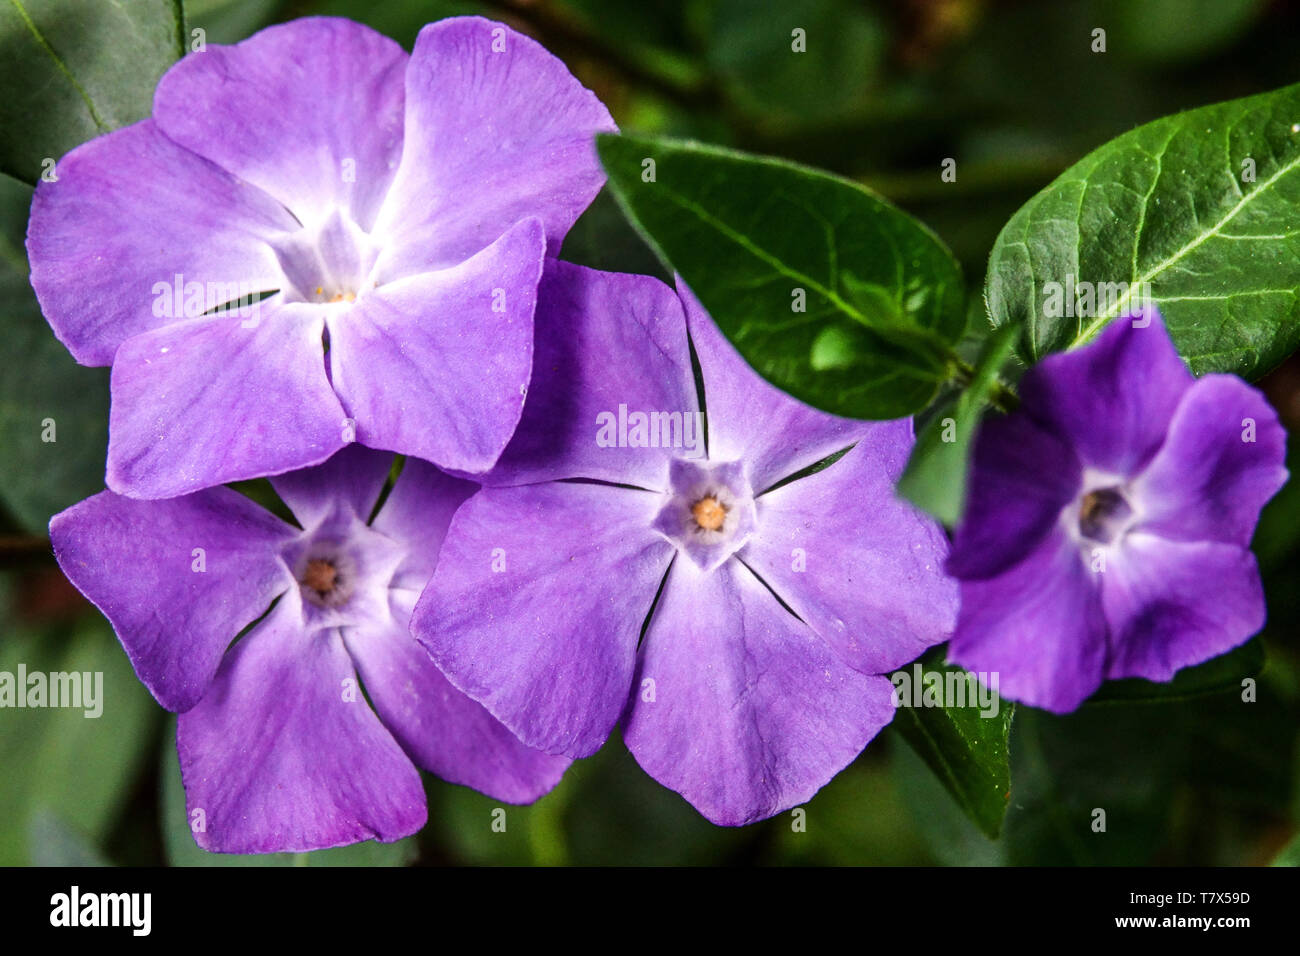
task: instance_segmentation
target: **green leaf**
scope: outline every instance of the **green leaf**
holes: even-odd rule
[[[306,853],[237,854],[209,853],[198,846],[191,832],[175,743],[175,718],[168,720],[160,768],[163,842],[169,864],[173,866],[223,867],[228,866],[288,867],[297,866],[405,866],[413,860],[417,851],[415,837],[410,837],[388,844],[368,841],[343,847]]]
[[[32,189],[0,175],[0,300],[4,305],[5,333],[10,354],[22,357],[21,371],[0,376],[0,447],[4,447],[5,479],[0,485],[0,500],[27,531],[44,536],[51,515],[103,489],[108,420],[109,370],[80,367],[53,334],[41,313],[27,278],[27,266],[22,240]]]
[[[1023,206],[1002,229],[991,256],[986,291],[993,323],[1023,328],[1022,354],[1029,360],[1086,343],[1150,290],[1181,353],[1196,374],[1225,370],[1251,379],[1265,373],[1300,345],[1300,228],[1300,90],[1300,85],[1182,113],[1136,128],[1092,152]],[[1049,283],[1076,283],[1083,308],[1065,316],[1068,300],[1056,305]],[[1081,297],[1090,289],[1091,305]]]
[[[44,160],[56,160],[81,142],[149,116],[156,81],[186,49],[180,0],[116,0],[112,3],[93,3],[82,0],[5,0],[0,3],[0,44],[6,59],[0,93],[0,170],[32,184],[44,173]]]
[[[1185,668],[1177,672],[1171,681],[1160,683],[1137,678],[1108,681],[1087,701],[1089,705],[1110,702],[1172,701],[1231,691],[1241,693],[1243,679],[1257,677],[1265,667],[1266,659],[1263,644],[1259,639],[1253,639],[1245,644],[1199,665]]]
[[[980,692],[988,694],[973,675],[956,666],[932,659],[927,662],[920,661],[890,676],[900,703],[892,724],[941,781],[968,817],[989,837],[998,837],[1007,808],[1011,785],[1007,742],[1015,706],[994,694],[990,706],[980,708]],[[927,687],[937,683],[940,706],[925,704]]]
[[[596,144],[613,190],[627,215],[669,266],[679,273],[728,337],[760,375],[797,398],[833,413],[862,418],[897,418],[923,408],[953,371],[953,345],[964,331],[965,313],[960,268],[946,248],[921,224],[856,184],[802,166],[698,144],[628,136],[600,135]]]
[[[1015,327],[1005,326],[994,333],[986,341],[969,384],[960,394],[931,417],[919,436],[907,466],[898,484],[898,491],[909,500],[949,526],[958,523],[964,504],[966,480],[973,433],[998,381],[998,374],[1015,346]]]
[[[49,834],[42,820],[51,816],[74,828],[88,847],[101,850],[128,798],[137,772],[146,763],[158,708],[138,681],[109,626],[102,619],[86,618],[71,631],[8,632],[0,646],[0,670],[17,678],[21,666],[28,676],[51,673],[72,674],[91,675],[89,687],[100,687],[95,706],[52,707],[48,690],[44,707],[5,708],[0,725],[0,767],[5,768],[6,782],[0,789],[0,865],[29,865],[53,848],[31,844]]]

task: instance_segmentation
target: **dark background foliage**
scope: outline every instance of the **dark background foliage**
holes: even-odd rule
[[[23,239],[31,186],[0,175],[0,317],[7,347],[0,377],[0,670],[103,670],[107,705],[98,721],[60,710],[0,710],[0,863],[224,864],[576,863],[1015,864],[1253,864],[1297,859],[1300,683],[1300,596],[1300,493],[1288,488],[1267,508],[1256,542],[1271,607],[1256,702],[1243,703],[1236,681],[1158,698],[1126,699],[1121,687],[1064,719],[1020,708],[1012,725],[1010,808],[1001,840],[988,840],[966,818],[893,727],[808,804],[802,832],[787,815],[741,830],[715,828],[641,772],[616,738],[532,808],[508,808],[506,833],[491,830],[493,800],[429,778],[430,824],[417,837],[392,847],[369,845],[294,857],[220,858],[196,849],[186,827],[170,719],[137,683],[108,625],[61,577],[44,538],[48,516],[102,487],[108,373],[79,368],[50,335],[27,284]],[[422,24],[445,16],[476,12],[504,20],[540,39],[604,100],[627,131],[689,137],[802,161],[862,181],[932,226],[960,259],[972,292],[973,326],[984,327],[979,292],[989,249],[1009,215],[1071,162],[1134,125],[1190,107],[1276,88],[1300,80],[1300,5],[1282,0],[902,0],[892,3],[851,0],[499,0],[484,3],[402,0],[189,0],[173,36],[203,28],[208,42],[234,42],[269,23],[310,14],[340,14],[368,23],[409,47]],[[564,243],[563,257],[597,267],[662,274],[662,268],[603,192]],[[9,99],[0,109],[7,144],[15,132],[62,150],[95,132],[95,122]],[[1293,359],[1261,383],[1291,428],[1300,421],[1300,366]],[[122,80],[105,123],[124,122],[145,110],[158,64],[136,61],[151,77]],[[807,30],[808,53],[790,55],[790,29]],[[956,182],[942,182],[939,164],[949,156],[959,162]],[[1107,52],[1092,52],[1092,30],[1107,30]],[[24,175],[23,160],[4,153],[0,166]],[[46,418],[56,421],[57,442],[40,440]],[[1091,828],[1097,808],[1106,810],[1106,832]]]

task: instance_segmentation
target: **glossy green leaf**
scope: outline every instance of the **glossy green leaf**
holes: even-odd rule
[[[920,433],[907,466],[898,484],[898,490],[904,497],[951,527],[958,522],[964,503],[967,471],[974,431],[998,382],[998,374],[1014,348],[1016,337],[1014,327],[1006,326],[992,334],[986,342],[968,386],[946,405],[932,416]]]
[[[892,724],[936,775],[972,822],[991,838],[1000,833],[1011,790],[1008,741],[1015,705],[995,695],[985,698],[986,706],[980,707],[981,693],[988,695],[988,689],[980,687],[975,677],[956,666],[933,660],[916,662],[890,676],[900,703]]]
[[[112,3],[81,0],[8,0],[0,6],[0,47],[5,53],[5,67],[0,84],[0,170],[32,184],[49,169],[48,164],[86,140],[149,116],[156,81],[186,49],[180,0],[116,0]]]
[[[598,149],[614,192],[628,216],[669,266],[681,275],[731,341],[762,376],[799,399],[831,412],[861,418],[896,418],[923,408],[953,371],[953,346],[966,324],[960,268],[945,247],[924,226],[857,184],[793,164],[693,143],[627,136],[599,135]]]
[[[1276,365],[1300,343],[1300,87],[1296,86],[1173,115],[1134,129],[1092,152],[1023,206],[1001,231],[991,257],[986,290],[993,323],[1023,328],[1022,352],[1028,360],[1083,344],[1142,298],[1145,289],[1159,306],[1180,352],[1197,374],[1226,370],[1253,379]],[[1075,302],[1066,290],[1072,282]]]

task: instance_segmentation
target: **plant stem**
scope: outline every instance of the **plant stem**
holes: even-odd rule
[[[1013,387],[1005,382],[998,376],[994,376],[990,384],[988,401],[990,405],[1005,413],[1013,412],[1019,408],[1019,397]],[[968,363],[954,355],[951,361],[955,372],[952,378],[961,388],[969,387],[976,375],[976,369]]]

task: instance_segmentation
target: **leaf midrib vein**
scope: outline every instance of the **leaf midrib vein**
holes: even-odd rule
[[[1081,333],[1077,336],[1071,347],[1079,345],[1088,340],[1127,306],[1132,299],[1134,292],[1212,238],[1251,202],[1255,198],[1267,192],[1274,183],[1300,166],[1300,156],[1297,156],[1244,196],[1210,229],[1203,232],[1196,238],[1187,243],[1171,256],[1160,262],[1130,284],[1129,290],[1109,309],[1100,315]]]
[[[10,0],[11,4],[37,42],[45,51],[59,70],[73,86],[86,104],[89,113],[97,128],[102,132],[109,132],[111,128],[101,117],[89,95],[61,58],[54,50],[32,19],[20,0]]]

